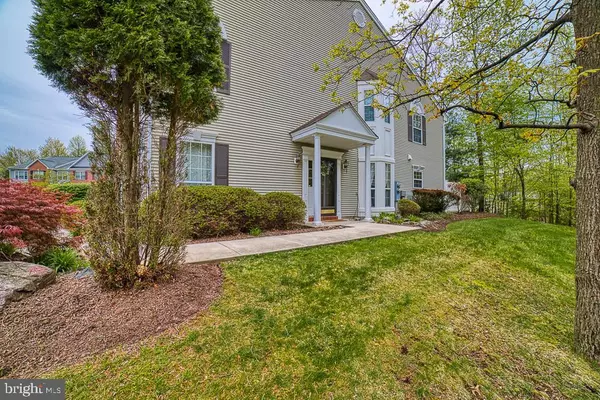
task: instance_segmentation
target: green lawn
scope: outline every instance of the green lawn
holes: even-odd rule
[[[572,344],[575,232],[569,228],[508,219],[491,219],[454,223],[443,233],[416,232],[325,247],[247,258],[225,264],[225,293],[207,314],[196,319],[181,337],[166,337],[136,353],[106,356],[83,365],[56,372],[53,376],[67,378],[68,394],[74,398],[255,399],[286,398],[309,399],[367,399],[436,398],[451,399],[558,398],[597,399],[600,395],[600,369],[573,353]]]

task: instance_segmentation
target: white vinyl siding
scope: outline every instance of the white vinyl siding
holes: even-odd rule
[[[299,0],[281,2],[269,0],[213,0],[213,8],[227,29],[227,41],[231,43],[231,86],[229,95],[221,95],[223,107],[217,121],[197,128],[202,131],[215,134],[217,143],[229,144],[229,186],[248,187],[260,193],[284,190],[302,196],[302,168],[293,161],[302,151],[302,146],[291,141],[290,132],[320,114],[334,107],[329,93],[320,91],[325,69],[315,74],[313,64],[322,62],[332,47],[348,36],[348,26],[352,19],[353,9],[362,7],[359,2]],[[348,169],[341,172],[341,202],[342,216],[350,218],[358,213],[358,149],[348,151],[344,157],[348,162]],[[152,174],[158,177],[159,136],[166,134],[163,122],[154,120],[152,143]],[[409,152],[397,148],[399,140],[406,142],[406,127],[398,128],[400,121],[406,126],[408,121],[392,118],[390,125],[396,126],[396,159],[405,161]],[[339,95],[349,101],[357,88],[356,81],[350,78],[342,81],[337,89]],[[394,172],[404,171],[407,177],[405,185],[410,186],[411,171],[406,163],[397,162]],[[437,161],[425,159],[429,169],[442,164],[441,154],[431,154]],[[437,147],[430,146],[434,131],[439,128],[428,125],[428,151],[435,151]],[[353,101],[357,111],[362,107],[362,102]]]

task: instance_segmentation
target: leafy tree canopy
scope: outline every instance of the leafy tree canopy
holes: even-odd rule
[[[45,143],[41,146],[39,151],[42,158],[47,157],[54,157],[65,156],[63,157],[69,156],[69,153],[63,142],[59,139],[50,137],[46,139]]]
[[[38,151],[33,149],[20,149],[13,146],[9,146],[4,152],[0,153],[0,179],[9,177],[9,173],[8,168],[31,161],[39,157]]]
[[[87,145],[85,140],[82,136],[78,135],[71,138],[69,142],[67,150],[70,156],[75,157],[80,157],[88,152]]]

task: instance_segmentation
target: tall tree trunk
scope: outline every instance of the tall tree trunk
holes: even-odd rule
[[[125,82],[122,87],[122,97],[117,134],[120,151],[120,162],[123,168],[122,187],[121,202],[123,209],[123,236],[122,261],[131,279],[133,279],[139,262],[138,217],[140,194],[138,171],[139,161],[139,146],[140,142],[138,125],[139,112],[136,108],[133,85]]]
[[[485,171],[483,143],[483,139],[481,131],[479,126],[476,126],[476,143],[477,153],[479,172],[479,178],[483,184],[485,182]],[[485,212],[485,196],[480,196],[478,203],[478,212]]]
[[[515,169],[516,172],[519,179],[521,191],[521,206],[520,217],[521,219],[525,219],[527,218],[526,207],[526,186],[524,174],[524,168],[520,163]]]
[[[580,130],[577,135],[576,202],[577,234],[576,282],[575,344],[578,350],[592,359],[600,360],[600,130],[597,123],[600,118],[600,73],[593,73],[585,77],[580,77],[578,88],[577,110],[579,114],[578,121],[593,124],[594,128],[590,130]],[[600,68],[600,30],[600,0],[580,0],[574,2],[572,8],[572,20],[575,31],[576,38],[590,37],[576,53],[576,63],[583,71]]]

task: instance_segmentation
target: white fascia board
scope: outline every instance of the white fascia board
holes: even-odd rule
[[[319,134],[354,141],[362,143],[373,144],[378,137],[373,133],[372,135],[365,134],[358,132],[348,131],[340,128],[317,123],[295,133],[292,137],[292,141],[298,141],[316,134]],[[368,130],[372,132],[370,128]]]

